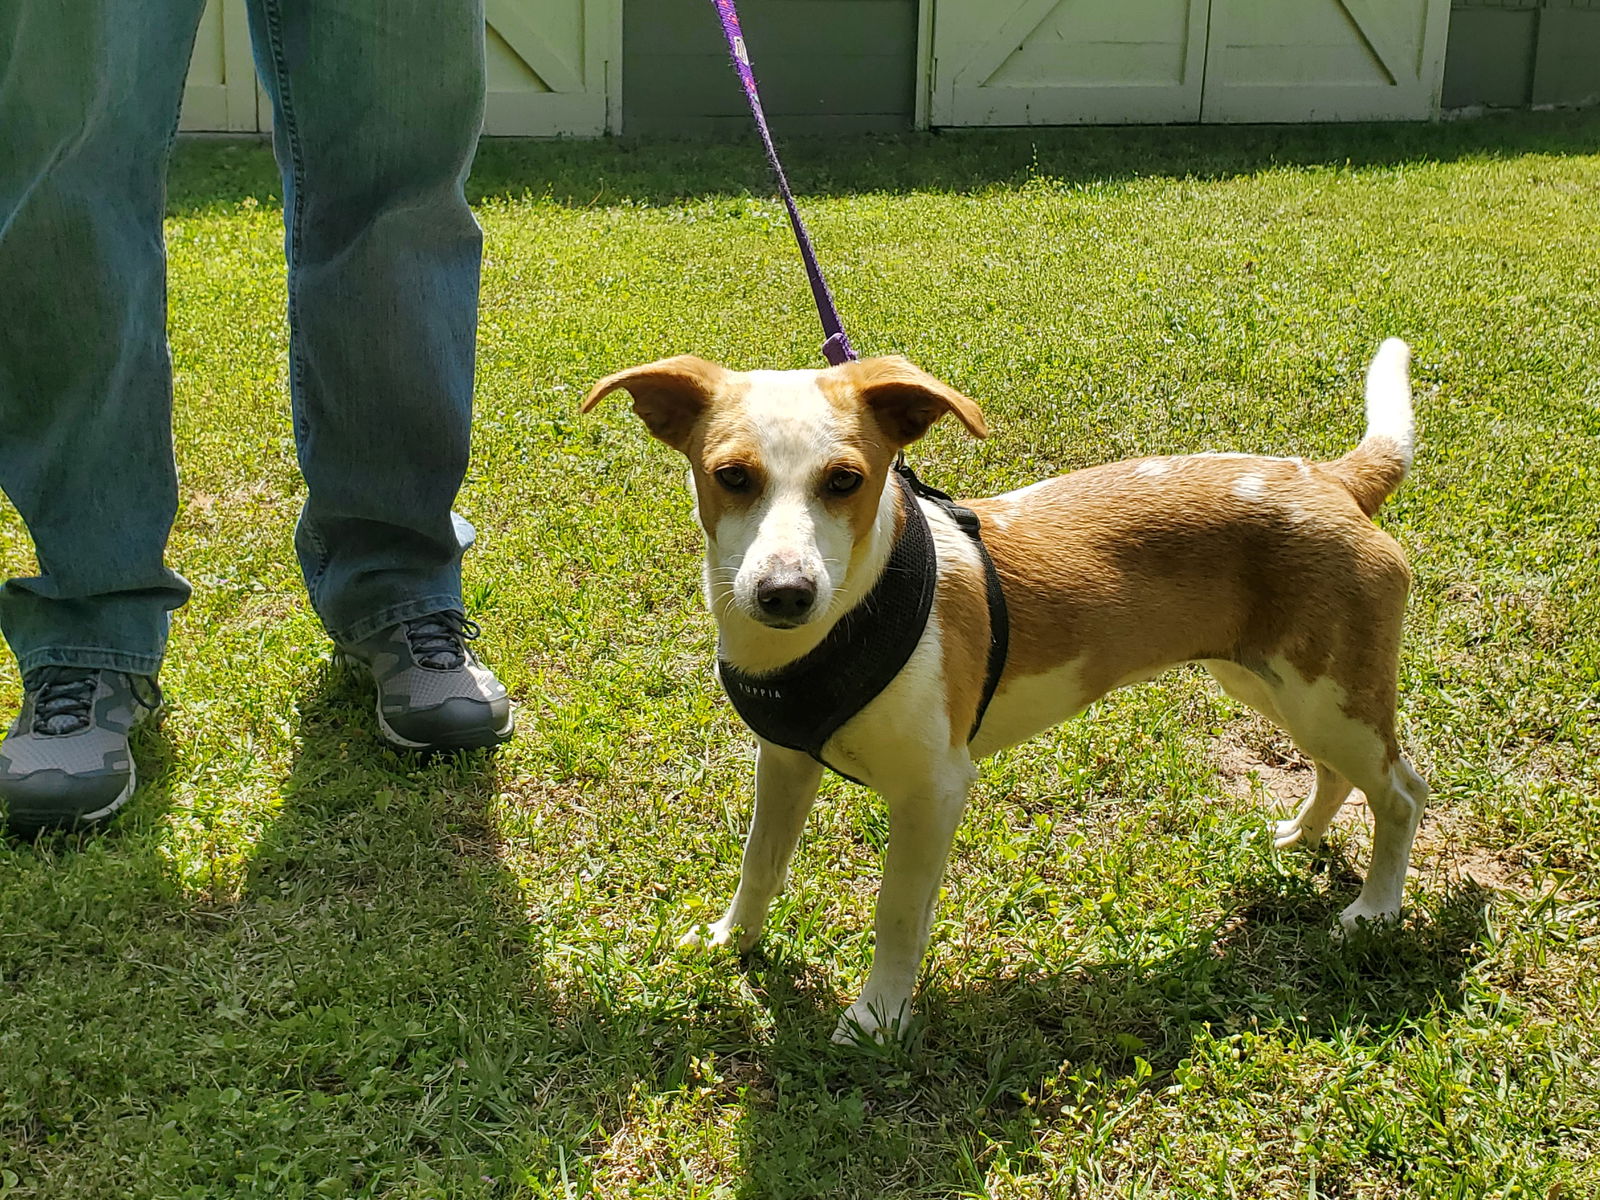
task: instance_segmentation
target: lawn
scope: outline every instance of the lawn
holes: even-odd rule
[[[1421,442],[1414,473],[1380,516],[1416,567],[1401,679],[1402,738],[1433,788],[1401,929],[1341,944],[1329,935],[1370,846],[1365,810],[1351,805],[1323,855],[1273,854],[1264,826],[1309,787],[1310,771],[1286,740],[1188,670],[1116,694],[1073,723],[986,763],[954,853],[910,1044],[877,1052],[829,1045],[837,1008],[862,981],[886,821],[870,792],[828,781],[763,946],[749,958],[675,950],[676,936],[730,897],[750,801],[751,743],[711,680],[712,629],[697,595],[699,552],[677,458],[647,438],[621,397],[585,419],[576,401],[605,372],[683,350],[746,367],[816,366],[820,333],[755,145],[485,144],[471,188],[487,236],[474,464],[458,505],[480,530],[466,589],[485,653],[520,701],[521,732],[501,753],[418,764],[383,747],[363,688],[334,666],[295,572],[290,530],[302,496],[288,423],[279,193],[265,148],[212,141],[179,148],[167,228],[182,500],[170,558],[198,589],[176,623],[164,677],[171,715],[137,744],[145,786],[111,833],[0,847],[0,1197],[1057,1197],[1579,1197],[1600,1194],[1600,373],[1600,113],[1417,127],[1016,132],[794,144],[788,161],[857,348],[904,353],[984,403],[994,435],[977,443],[939,427],[913,455],[925,479],[977,495],[1119,456],[1212,449],[1335,457],[1360,435],[1360,371],[1384,335],[1412,341]],[[0,519],[0,567],[29,570],[26,533],[8,509]],[[8,660],[0,700],[11,713],[19,686]]]

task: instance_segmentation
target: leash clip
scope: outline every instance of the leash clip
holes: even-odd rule
[[[857,360],[858,356],[851,345],[845,332],[841,329],[826,339],[822,347],[822,354],[830,366],[838,366],[844,363]]]

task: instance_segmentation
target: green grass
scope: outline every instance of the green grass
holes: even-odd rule
[[[789,162],[858,348],[903,352],[983,402],[995,434],[979,444],[941,427],[915,455],[926,479],[974,495],[1120,455],[1216,448],[1336,456],[1360,434],[1360,370],[1383,335],[1413,342],[1422,441],[1414,474],[1380,518],[1415,560],[1402,683],[1403,737],[1434,789],[1402,930],[1341,947],[1328,934],[1369,846],[1360,808],[1321,858],[1273,855],[1262,824],[1310,782],[1287,742],[1189,672],[1116,694],[1079,720],[986,764],[955,850],[910,1046],[872,1053],[827,1044],[837,1008],[863,980],[885,822],[874,796],[828,782],[763,948],[749,959],[675,951],[675,936],[730,896],[749,805],[750,742],[710,680],[711,626],[697,598],[698,549],[677,462],[618,403],[580,419],[576,399],[615,368],[689,349],[743,367],[815,365],[819,338],[792,247],[753,146],[486,145],[473,188],[487,234],[475,461],[459,505],[481,531],[466,577],[485,652],[520,700],[524,729],[500,755],[417,766],[379,744],[361,687],[334,670],[297,580],[289,538],[301,495],[287,422],[280,215],[269,155],[257,146],[182,146],[168,227],[183,499],[170,556],[198,590],[177,620],[164,681],[173,711],[138,748],[147,784],[109,834],[0,848],[0,1197],[902,1197],[906,1196],[1581,1197],[1600,1192],[1600,568],[1596,565],[1600,420],[1600,115],[1423,127],[1039,132],[797,144]],[[29,569],[25,531],[0,518],[0,566]]]

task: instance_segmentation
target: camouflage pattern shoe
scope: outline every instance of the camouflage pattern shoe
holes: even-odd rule
[[[377,684],[377,721],[385,739],[400,748],[437,751],[493,746],[505,742],[512,736],[514,720],[507,690],[476,658],[467,644],[479,636],[479,628],[459,611],[437,612],[386,628],[362,642],[339,646],[341,656],[367,667]]]
[[[141,719],[159,710],[162,697],[153,679],[114,671],[53,666],[31,671],[24,681],[25,695],[21,712],[0,747],[0,796],[10,830],[28,837],[46,830],[83,828],[106,820],[126,803],[136,788],[136,773],[127,735]]]

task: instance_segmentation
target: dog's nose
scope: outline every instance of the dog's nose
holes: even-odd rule
[[[810,610],[816,598],[816,586],[814,581],[798,573],[790,573],[763,579],[756,589],[756,598],[763,614],[768,617],[785,620],[797,620]]]

